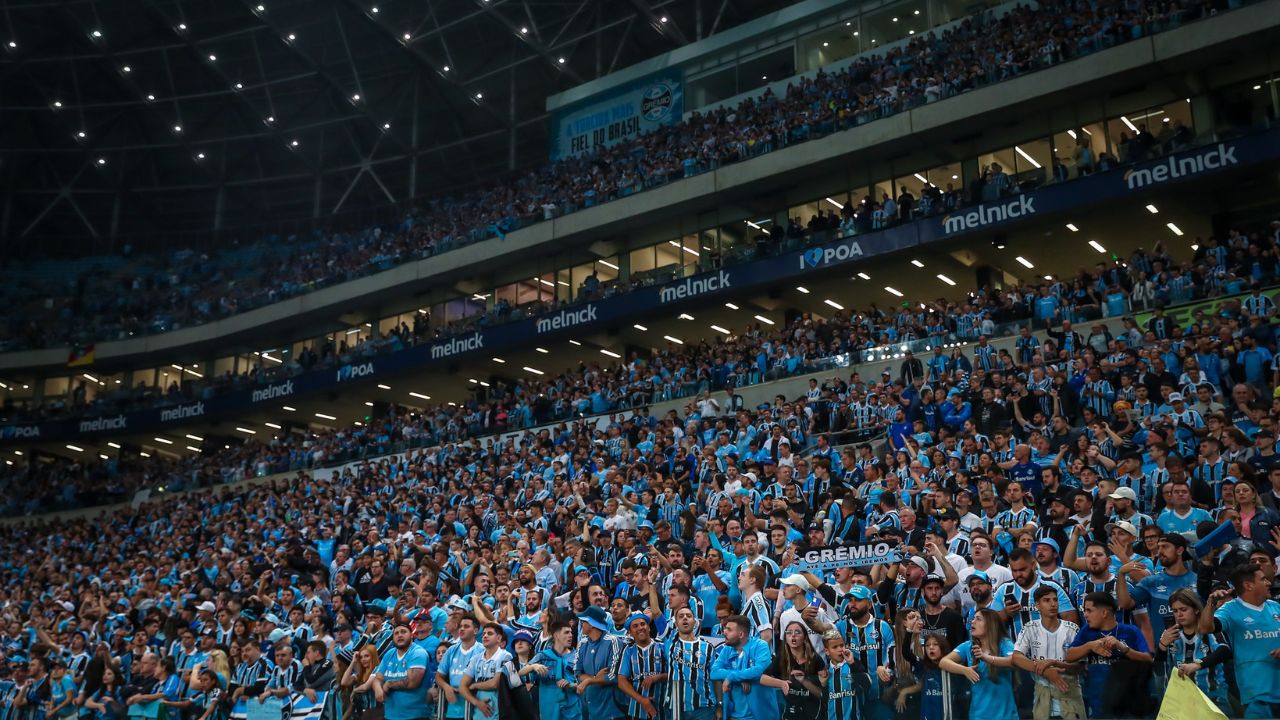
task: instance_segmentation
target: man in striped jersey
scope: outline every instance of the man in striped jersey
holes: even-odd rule
[[[250,701],[257,702],[257,698],[264,692],[270,679],[273,668],[269,660],[262,657],[257,638],[251,637],[241,642],[240,651],[241,661],[234,670],[229,687],[231,693],[230,700],[233,706],[231,717],[245,717],[247,713],[245,702]]]
[[[289,640],[285,639],[278,642],[274,649],[275,666],[272,671],[265,690],[259,698],[259,703],[270,697],[281,698],[287,707],[295,684],[302,671],[302,664],[294,656],[293,648]]]
[[[653,633],[649,618],[642,613],[635,613],[628,619],[626,627],[632,641],[624,650],[618,672],[618,687],[628,698],[627,716],[633,718],[649,717],[654,718],[665,711],[665,701],[667,696],[666,683],[668,676],[668,667],[665,649],[661,644],[653,640]]]
[[[890,686],[895,668],[895,639],[889,623],[872,615],[872,590],[858,584],[851,589],[847,617],[837,622],[837,628],[850,653],[849,662],[869,674],[869,684],[865,710],[861,717],[873,720],[886,720],[893,716],[893,707],[881,700],[882,690]],[[830,640],[823,643],[830,647]]]
[[[738,580],[740,592],[745,599],[743,606],[743,614],[751,625],[751,634],[759,637],[772,648],[773,634],[772,619],[769,609],[769,605],[764,596],[765,571],[760,565],[748,565],[740,572]]]
[[[697,634],[701,621],[688,606],[676,611],[675,620],[679,635],[671,642],[668,652],[670,667],[669,683],[671,720],[711,720],[718,705],[718,698],[711,675],[715,646]]]
[[[1044,584],[1057,589],[1060,616],[1065,620],[1078,624],[1079,617],[1065,591],[1054,583],[1041,577],[1033,556],[1027,549],[1017,548],[1009,554],[1009,568],[1014,580],[1003,584],[995,590],[991,608],[1000,612],[1002,618],[1009,626],[1011,635],[1016,637],[1026,623],[1040,618],[1033,599],[1035,591]]]

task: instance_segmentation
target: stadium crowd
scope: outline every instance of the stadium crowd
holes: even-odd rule
[[[331,431],[281,434],[269,441],[229,444],[223,449],[184,458],[122,456],[100,461],[22,463],[0,469],[0,516],[90,506],[125,500],[142,488],[190,489],[296,469],[320,467],[410,447],[422,447],[521,430],[558,421],[614,413],[679,398],[691,398],[679,425],[699,422],[699,400],[710,397],[724,408],[735,402],[733,389],[791,376],[876,361],[907,347],[908,368],[891,370],[893,379],[934,381],[950,366],[972,371],[974,362],[956,345],[1060,326],[1064,323],[1090,323],[1083,345],[1102,355],[1116,338],[1136,349],[1146,334],[1129,319],[1117,337],[1098,319],[1125,315],[1128,310],[1233,296],[1221,304],[1219,314],[1237,314],[1243,302],[1234,296],[1280,282],[1280,221],[1252,231],[1232,230],[1223,237],[1197,241],[1196,256],[1178,263],[1161,244],[1075,274],[1004,289],[983,288],[959,302],[943,298],[883,308],[873,303],[861,308],[839,310],[828,317],[799,313],[788,325],[747,324],[741,332],[716,340],[673,344],[611,364],[596,361],[549,376],[506,382],[495,377],[491,387],[476,386],[469,403],[441,402],[419,410],[404,410],[389,424],[354,425]],[[407,326],[399,333],[352,347],[328,345],[278,366],[260,367],[241,377],[227,375],[207,384],[173,384],[166,393],[146,400],[173,404],[209,398],[224,389],[264,383],[317,367],[347,364],[387,349],[401,348],[420,341]],[[836,440],[868,431],[876,423],[815,383],[815,391],[800,401],[821,406],[828,414],[820,429],[784,427],[798,450],[811,444],[811,435],[836,433]],[[983,370],[1006,372],[1024,363],[1016,348],[996,351],[984,342],[982,352],[991,352]],[[6,401],[3,417],[31,421],[61,414],[62,406],[29,408]],[[1217,330],[1218,341],[1194,353],[1215,383],[1220,374],[1208,356],[1224,343],[1222,332],[1235,332],[1238,320]],[[141,403],[97,401],[70,408],[95,413],[127,411]],[[1200,310],[1189,327],[1173,327],[1167,343],[1180,342],[1212,321]],[[1169,358],[1160,358],[1164,367],[1177,367]],[[1190,376],[1179,379],[1179,387],[1190,385]]]
[[[301,238],[280,238],[212,253],[189,250],[85,268],[77,277],[40,279],[13,268],[2,291],[6,304],[0,348],[81,347],[101,341],[190,327],[323,287],[509,233],[515,229],[847,128],[1150,35],[1237,5],[1235,1],[1201,0],[1169,4],[1050,0],[1031,6],[1019,6],[1002,15],[982,14],[911,39],[904,45],[860,56],[847,68],[796,80],[781,95],[768,91],[729,107],[693,113],[681,122],[589,156],[562,159],[521,176],[469,194],[431,199],[394,225]],[[1077,159],[1076,173],[1107,168],[1185,146],[1192,139],[1188,127],[1170,127],[1157,137],[1143,127],[1114,139],[1120,156],[1098,154],[1065,147]],[[943,213],[948,204],[982,202],[1014,189],[1013,179],[996,167],[968,189],[923,193],[918,210]],[[890,204],[902,211],[901,198],[871,198],[863,219],[846,213],[846,232],[880,227],[872,220]],[[1066,166],[1054,161],[1053,179],[1067,179]]]
[[[984,339],[962,351],[896,359],[879,378],[831,377],[800,395],[746,408],[734,398],[728,357],[784,357],[857,345],[881,333],[931,332],[911,307],[826,321],[803,317],[778,336],[757,328],[724,342],[633,361],[614,373],[591,368],[556,400],[571,404],[639,380],[646,394],[602,426],[580,420],[500,438],[487,434],[501,401],[480,399],[453,417],[391,410],[368,426],[235,448],[235,473],[148,462],[148,477],[191,487],[296,467],[293,478],[167,497],[84,519],[38,518],[0,529],[0,718],[136,717],[203,720],[247,717],[471,720],[478,717],[749,719],[1152,717],[1167,684],[1188,678],[1229,716],[1275,717],[1280,709],[1280,606],[1272,598],[1280,529],[1280,460],[1276,450],[1275,301],[1257,290],[1179,324],[1158,308],[1142,326],[1084,334],[1071,325],[1063,286],[1023,293],[978,293],[948,321],[1009,305],[1051,325],[1046,333],[1021,330],[1011,352],[998,352]],[[1204,246],[1202,283],[1233,274],[1273,282],[1277,226]],[[679,376],[703,391],[683,411],[653,418],[643,404]],[[1173,273],[1156,252],[1108,272]],[[860,429],[880,437],[846,443]],[[309,468],[348,460],[334,471]]]

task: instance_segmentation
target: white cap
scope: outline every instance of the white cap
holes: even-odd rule
[[[1120,529],[1136,538],[1139,537],[1139,532],[1133,524],[1127,521],[1121,520],[1113,523],[1109,523],[1106,527],[1107,532],[1109,533],[1115,529]]]
[[[783,585],[791,585],[799,588],[803,591],[808,591],[813,589],[812,585],[804,575],[797,573],[780,579],[779,582]]]
[[[197,611],[211,612],[210,613],[216,612],[216,607],[214,603],[210,601],[205,601],[196,606]]]

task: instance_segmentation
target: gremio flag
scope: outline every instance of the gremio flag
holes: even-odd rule
[[[1227,716],[1208,698],[1192,680],[1185,677],[1175,669],[1172,674],[1156,720],[1227,720]]]
[[[872,543],[814,547],[800,555],[796,564],[799,568],[815,572],[830,570],[843,567],[858,567],[899,562],[903,554],[900,546],[890,544],[886,542],[874,542]]]

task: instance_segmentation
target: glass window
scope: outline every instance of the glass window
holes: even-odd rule
[[[737,71],[738,94],[765,86],[770,82],[790,77],[796,74],[794,44],[741,61],[736,67]]]
[[[757,246],[756,237],[763,234],[762,227],[759,221],[750,220],[735,222],[719,227],[720,250],[722,261],[725,265],[731,265],[746,261],[753,257]]]
[[[629,268],[631,276],[635,277],[642,274],[651,273],[656,266],[655,260],[656,256],[655,254],[656,250],[655,246],[648,246],[631,251],[629,259],[630,263]]]
[[[1025,141],[1014,146],[1014,174],[1016,182],[1025,189],[1037,187],[1044,184],[1049,170],[1052,166],[1051,144],[1049,140],[1038,139]]]
[[[927,30],[928,25],[924,0],[908,0],[867,14],[862,17],[862,38],[865,42],[867,49],[875,49]]]
[[[1106,149],[1104,127],[1099,123],[1092,123],[1053,134],[1053,153],[1066,169],[1068,178],[1075,178],[1091,173],[1099,157]]]
[[[736,75],[735,68],[728,67],[688,81],[686,99],[689,108],[699,108],[720,102],[737,94]]]
[[[681,242],[673,240],[657,244],[655,248],[656,260],[656,267],[649,277],[656,282],[662,283],[680,276],[685,254],[681,250]]]
[[[854,18],[821,30],[800,39],[799,45],[801,71],[812,71],[861,52],[861,47],[858,18]]]

